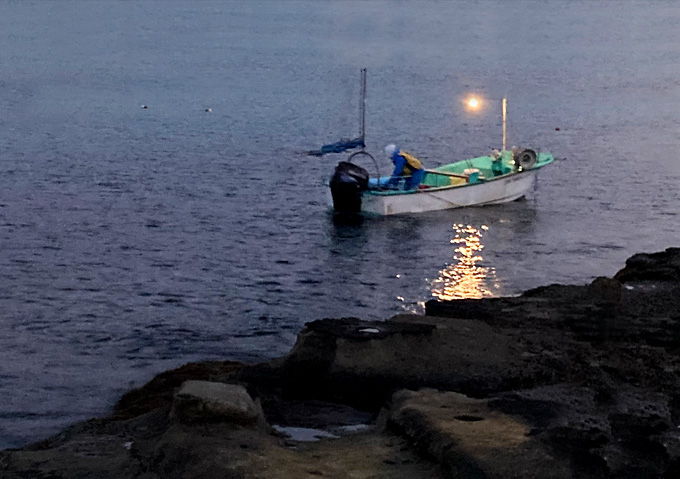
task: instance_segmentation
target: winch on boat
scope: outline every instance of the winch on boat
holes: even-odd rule
[[[519,170],[532,168],[537,162],[537,154],[534,150],[528,149],[517,148],[513,148],[512,152],[513,156],[513,160],[515,165],[515,169]]]

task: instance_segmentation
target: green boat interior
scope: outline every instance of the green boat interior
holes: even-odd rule
[[[371,193],[378,194],[394,194],[415,193],[424,189],[443,188],[454,186],[469,186],[491,180],[511,174],[517,174],[523,171],[542,167],[552,162],[555,158],[549,153],[536,153],[531,150],[523,150],[513,155],[513,151],[504,151],[492,156],[482,156],[445,165],[432,169],[427,169],[422,182],[418,189],[405,192],[403,189],[377,189],[378,185],[384,185],[391,178],[386,176],[379,179],[371,179]]]

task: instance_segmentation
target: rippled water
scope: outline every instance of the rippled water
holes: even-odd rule
[[[287,1],[275,2],[103,1],[6,1],[0,4],[0,386],[0,447],[17,446],[43,437],[76,420],[106,413],[120,393],[166,369],[191,361],[213,358],[258,361],[287,352],[305,321],[347,315],[379,320],[401,311],[418,311],[432,295],[446,297],[506,295],[551,282],[580,283],[617,271],[630,254],[679,245],[680,48],[677,41],[680,6],[673,2],[405,2]],[[566,159],[542,171],[531,198],[507,205],[365,221],[354,225],[336,223],[326,210],[324,181],[340,157],[319,160],[303,152],[358,132],[359,68],[368,67],[368,148],[377,154],[386,142],[397,142],[432,166],[484,153],[500,144],[500,106],[469,116],[460,105],[470,91],[494,101],[509,97],[510,143],[539,148]]]

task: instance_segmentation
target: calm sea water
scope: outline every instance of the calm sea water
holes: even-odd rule
[[[306,321],[346,315],[378,320],[403,311],[420,311],[428,298],[511,295],[545,283],[583,283],[616,272],[632,253],[678,246],[680,234],[680,45],[677,40],[680,6],[677,2],[481,1],[450,2],[306,1],[106,1],[53,0],[0,2],[0,447],[15,447],[48,435],[77,420],[106,413],[120,394],[168,368],[203,359],[263,360],[286,353]],[[358,133],[359,69],[368,68],[368,148],[376,154],[390,141],[410,150],[431,167],[487,152],[501,143],[500,98],[509,98],[509,143],[546,150],[565,160],[543,170],[529,199],[507,205],[374,220],[355,225],[335,224],[326,206],[324,182],[341,156],[316,160],[303,152]],[[488,108],[472,116],[462,108],[462,100],[472,91],[488,99]]]

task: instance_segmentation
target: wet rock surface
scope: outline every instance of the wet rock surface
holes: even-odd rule
[[[159,375],[143,387],[125,394],[110,417],[76,424],[55,437],[21,449],[0,452],[0,478],[227,478],[248,477],[521,478],[667,478],[680,476],[680,248],[670,248],[664,252],[634,255],[613,278],[599,278],[584,286],[551,285],[528,291],[519,297],[427,303],[425,316],[399,315],[381,323],[354,318],[324,319],[307,324],[288,356],[255,366],[221,361],[193,364]],[[285,432],[304,428],[315,442],[287,436]]]

